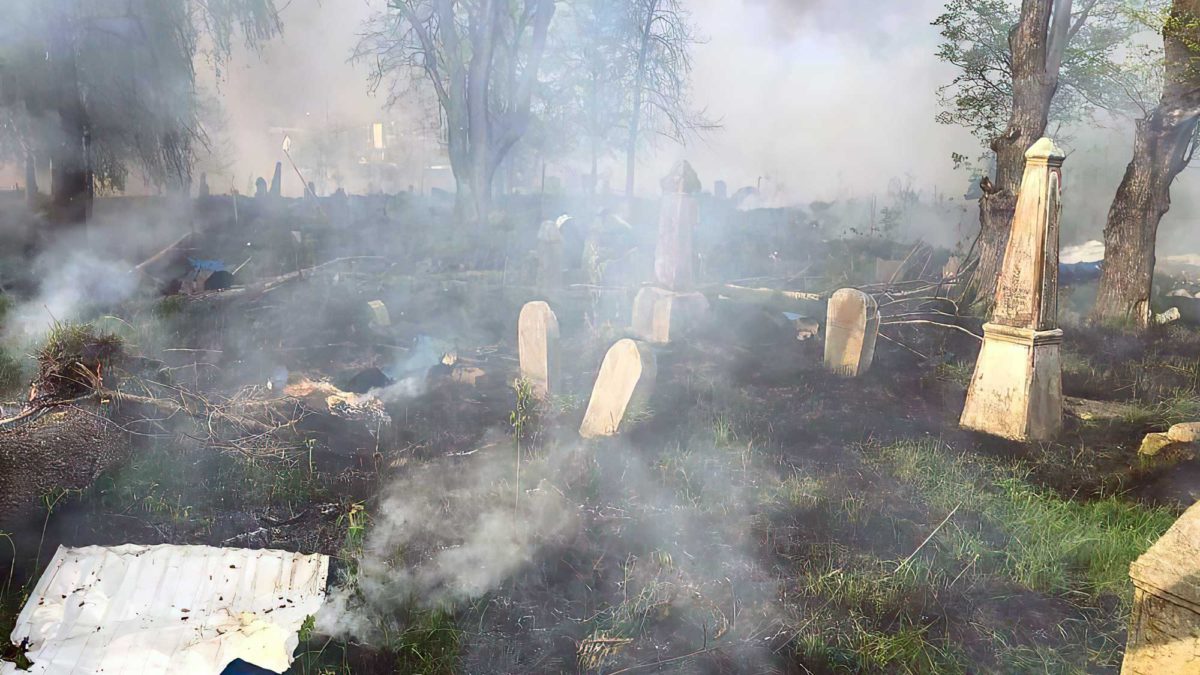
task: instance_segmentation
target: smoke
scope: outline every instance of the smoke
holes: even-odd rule
[[[688,442],[655,449],[642,448],[624,438],[584,445],[570,434],[527,453],[521,468],[521,490],[514,490],[515,460],[512,437],[497,430],[485,436],[475,451],[422,464],[390,483],[373,518],[356,573],[344,578],[316,619],[320,632],[369,642],[404,629],[404,618],[412,608],[452,610],[475,606],[482,633],[470,641],[473,656],[499,672],[510,669],[489,661],[492,657],[552,648],[544,642],[579,633],[581,626],[594,625],[596,630],[636,623],[649,633],[656,631],[648,611],[693,629],[671,628],[673,642],[694,640],[697,650],[729,629],[731,618],[720,608],[733,606],[747,618],[773,616],[778,590],[756,560],[750,504],[770,480],[746,464],[743,450],[715,446],[703,413],[698,413]],[[523,631],[517,643],[509,635],[502,648],[490,644],[484,619],[506,623],[473,603],[503,588],[504,605],[543,630]],[[769,659],[760,640],[722,642],[724,648],[752,660]]]
[[[515,455],[499,451],[495,446],[509,445],[509,440],[496,431],[483,446],[493,446],[462,459],[426,463],[388,486],[372,524],[355,583],[336,590],[318,617],[318,628],[331,635],[371,636],[379,611],[412,603],[425,607],[447,606],[479,597],[495,588],[536,559],[538,551],[552,541],[578,530],[579,514],[555,487],[554,480],[564,468],[551,461],[534,462],[525,468],[519,495],[513,485]]]

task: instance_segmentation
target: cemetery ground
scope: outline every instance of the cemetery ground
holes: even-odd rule
[[[797,341],[794,327],[763,307],[721,301],[698,333],[659,350],[655,391],[613,438],[581,440],[577,431],[603,354],[625,329],[593,319],[609,299],[587,291],[552,295],[562,334],[563,392],[540,404],[517,385],[516,320],[522,304],[538,295],[496,270],[415,281],[392,266],[368,272],[363,264],[353,275],[314,274],[253,309],[254,323],[221,318],[240,309],[166,298],[94,324],[122,335],[126,350],[167,362],[184,380],[193,351],[238,342],[244,351],[272,351],[294,377],[328,376],[335,382],[382,360],[420,335],[454,335],[458,361],[450,370],[479,369],[477,380],[442,375],[383,406],[392,423],[344,424],[313,419],[292,442],[228,445],[187,430],[130,428],[131,451],[86,488],[44,492],[31,516],[5,525],[0,630],[5,634],[56,546],[174,543],[277,548],[334,555],[337,614],[307,626],[294,672],[780,672],[1118,672],[1131,600],[1128,565],[1169,527],[1200,490],[1200,466],[1188,445],[1142,460],[1136,450],[1145,433],[1200,418],[1200,331],[1178,324],[1159,328],[1146,339],[1067,324],[1064,363],[1065,395],[1106,404],[1069,404],[1064,434],[1054,443],[1019,444],[961,430],[957,425],[979,342],[959,332],[935,327],[884,325],[873,368],[857,379],[825,372],[819,338]],[[385,340],[358,315],[339,311],[385,295],[395,323]],[[233,363],[214,362],[212,385],[228,388]],[[241,383],[269,379],[247,358]],[[633,293],[618,293],[616,316],[627,311]],[[13,374],[9,396],[24,396],[25,382]],[[190,361],[194,379],[207,367]]]

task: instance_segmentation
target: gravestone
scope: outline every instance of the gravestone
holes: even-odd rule
[[[560,367],[559,358],[559,328],[556,316],[547,303],[542,301],[536,301],[525,304],[520,311],[518,323],[518,348],[521,377],[529,382],[534,396],[542,401],[558,392]]]
[[[840,289],[828,301],[824,361],[826,368],[839,375],[854,377],[864,374],[871,366],[879,329],[880,317],[876,301],[868,294],[856,289]]]
[[[664,191],[660,213],[658,237],[655,252],[655,286],[641,289],[635,301],[632,322],[632,332],[640,338],[657,343],[665,343],[675,339],[689,331],[707,315],[709,304],[703,295],[694,291],[694,261],[693,236],[699,217],[697,194],[701,188],[700,180],[688,162],[681,160],[661,182]]]
[[[269,195],[274,198],[281,198],[282,164],[281,162],[277,162],[274,169],[273,177],[270,184]]]
[[[1200,672],[1200,502],[1188,509],[1169,530],[1129,567],[1134,589],[1134,602],[1129,625],[1127,646],[1121,671],[1122,675],[1182,675]]]
[[[391,326],[390,314],[384,302],[380,300],[373,300],[367,302],[368,309],[371,316],[369,326],[377,328],[383,328]]]
[[[698,221],[698,205],[696,195],[701,189],[699,178],[688,162],[680,161],[662,181],[663,194],[655,259],[655,280],[660,287],[673,291],[690,291],[693,283],[693,233]]]
[[[628,339],[623,339],[614,344],[606,354],[597,377],[580,430],[580,435],[585,438],[615,435],[619,429],[630,406],[638,406],[647,401],[653,388],[656,375],[656,364],[654,356],[648,345]]]
[[[1049,138],[1042,138],[1026,152],[1026,164],[997,288],[991,321],[983,326],[984,338],[960,422],[963,427],[1018,441],[1044,441],[1053,439],[1061,431],[1063,409],[1060,351],[1063,332],[1057,328],[1057,293],[1061,168],[1065,155]]]
[[[198,192],[198,197],[202,199],[209,197],[211,193],[207,178],[207,173],[202,172],[200,176]]]
[[[714,197],[719,200],[724,200],[728,198],[728,187],[726,182],[722,180],[719,180],[714,183]]]
[[[538,258],[537,279],[537,286],[544,290],[556,290],[562,287],[564,241],[558,226],[555,221],[545,220],[540,228],[537,237]]]
[[[632,325],[634,334],[640,339],[657,344],[666,344],[679,337],[700,322],[710,309],[708,299],[701,293],[676,293],[660,288],[647,286],[640,289],[634,300]]]

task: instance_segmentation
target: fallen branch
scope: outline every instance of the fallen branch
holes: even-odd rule
[[[963,505],[960,501],[954,508],[911,554],[901,562],[893,573],[897,573],[907,565],[942,528],[959,509]]]
[[[963,327],[951,324],[946,324],[928,320],[903,320],[905,321],[881,322],[880,326],[914,324],[926,324],[948,329],[955,330],[966,334],[982,342],[983,337],[972,332]]]

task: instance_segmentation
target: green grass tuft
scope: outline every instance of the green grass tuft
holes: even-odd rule
[[[1035,590],[1060,593],[1081,592],[1093,597],[1110,592],[1126,599],[1129,592],[1128,565],[1168,529],[1177,515],[1168,509],[1144,506],[1115,496],[1088,501],[1066,500],[1031,486],[1019,470],[1001,467],[982,460],[950,455],[942,444],[930,441],[902,442],[879,450],[878,458],[899,480],[918,490],[931,506],[947,512],[960,503],[963,516],[937,536],[938,544],[960,559],[979,559],[980,565]]]

